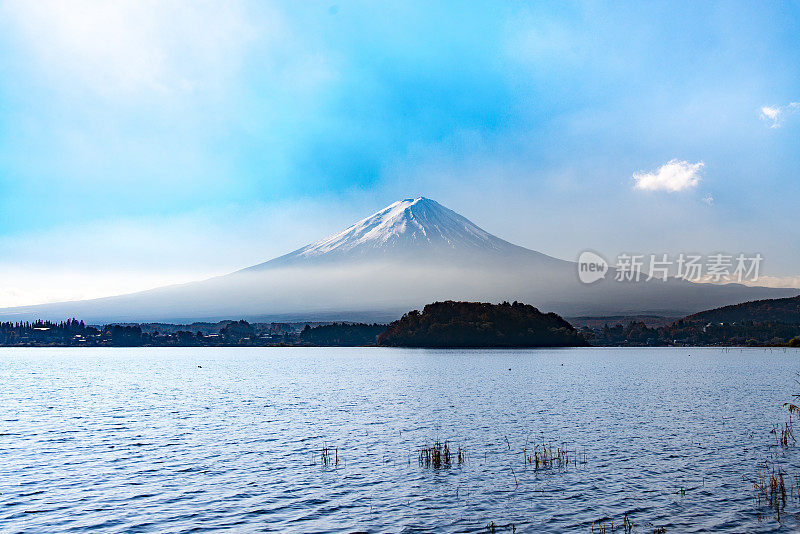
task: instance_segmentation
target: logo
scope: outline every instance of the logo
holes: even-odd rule
[[[593,252],[589,251],[585,251],[580,254],[578,261],[578,273],[580,281],[585,284],[590,284],[604,278],[609,268],[608,264],[604,258]]]

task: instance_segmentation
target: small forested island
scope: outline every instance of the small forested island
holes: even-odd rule
[[[404,315],[400,320],[390,324],[386,330],[378,336],[378,344],[388,346],[425,347],[554,347],[587,346],[586,340],[572,325],[554,313],[543,313],[533,306],[517,302],[497,304],[470,302],[445,301],[426,305],[421,312],[415,310]]]

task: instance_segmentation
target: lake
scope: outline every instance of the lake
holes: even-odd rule
[[[0,532],[354,532],[492,532],[574,532],[595,532],[632,521],[632,532],[756,532],[793,531],[800,527],[797,485],[800,463],[797,446],[781,447],[773,426],[789,419],[781,405],[800,389],[794,381],[800,366],[799,350],[765,349],[658,348],[525,350],[424,350],[368,348],[212,348],[0,349]],[[786,471],[786,506],[777,510],[762,500],[753,484],[767,459]],[[420,465],[420,449],[446,441],[453,455],[449,466]],[[553,463],[537,466],[527,458],[542,452],[541,444],[552,445]],[[458,463],[458,448],[467,455]]]

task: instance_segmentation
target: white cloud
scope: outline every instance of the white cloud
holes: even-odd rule
[[[707,195],[701,200],[705,203],[710,206],[713,206],[715,200],[714,199],[712,195]]]
[[[761,108],[761,116],[763,120],[771,121],[771,128],[775,128],[779,126],[782,111],[780,107],[770,106],[765,106]]]
[[[784,106],[763,106],[760,110],[762,120],[764,120],[771,123],[769,128],[778,128],[782,123],[786,115],[800,111],[800,102],[792,102]]]
[[[690,163],[687,161],[681,161],[674,159],[659,167],[655,172],[637,172],[632,175],[635,181],[634,188],[642,190],[676,192],[690,189],[697,186],[700,180],[700,174],[701,170],[704,166],[704,162]]]
[[[245,46],[255,34],[239,1],[216,3],[201,1],[160,2],[153,0],[44,0],[33,2],[26,0],[10,0],[2,4],[0,11],[9,29],[33,55],[34,62],[46,76],[57,77],[60,84],[80,84],[105,96],[118,95],[126,96],[139,91],[157,92],[190,91],[200,85],[218,83],[236,71]]]

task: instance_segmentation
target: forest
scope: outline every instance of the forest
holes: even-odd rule
[[[386,325],[376,324],[352,323],[335,323],[328,325],[322,325],[314,327],[306,325],[300,335],[301,342],[319,346],[356,346],[375,345],[378,335],[386,329]]]
[[[266,346],[286,344],[296,344],[298,340],[297,334],[289,331],[282,324],[275,330],[274,325],[255,325],[243,320],[235,321],[224,321],[205,331],[185,325],[181,325],[187,329],[173,328],[168,325],[111,324],[102,326],[91,326],[75,319],[60,322],[43,321],[25,322],[0,322],[0,346],[105,346],[124,347],[147,346]]]
[[[466,302],[444,301],[426,305],[422,311],[411,311],[392,324],[378,336],[378,344],[390,346],[433,347],[547,347],[586,346],[587,342],[573,326],[554,313],[543,313],[533,306],[517,302],[497,304]]]
[[[761,322],[747,321],[740,323],[708,323],[700,321],[691,321],[687,318],[662,327],[649,327],[642,322],[631,322],[626,325],[619,324],[595,329],[583,328],[582,332],[591,345],[600,346],[783,346],[800,346],[800,326],[778,322]]]
[[[693,322],[740,323],[746,322],[771,323],[780,323],[794,325],[800,325],[800,296],[790,298],[768,299],[747,302],[714,309],[697,313],[686,317],[684,321]]]

